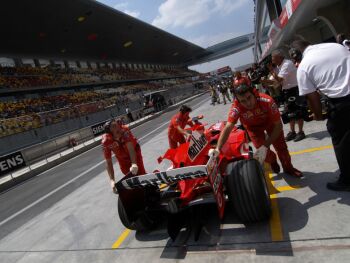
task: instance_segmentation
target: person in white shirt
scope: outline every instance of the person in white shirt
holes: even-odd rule
[[[337,43],[343,45],[345,47],[350,51],[350,40],[346,38],[345,34],[341,33],[337,35],[336,39]]]
[[[306,96],[315,120],[322,120],[323,118],[319,92],[322,92],[328,99],[328,115],[327,128],[332,140],[337,161],[339,166],[340,173],[338,181],[327,183],[327,189],[339,191],[350,191],[350,124],[349,120],[350,106],[350,52],[344,47],[336,43],[327,43],[314,45],[302,40],[292,42],[292,47],[303,53],[303,58],[298,68],[297,75],[300,96]]]
[[[285,105],[292,105],[292,104],[288,103],[289,100],[295,100],[297,104],[293,104],[293,109],[292,108],[287,109],[289,114],[296,113],[300,108],[300,104],[304,104],[303,98],[300,98],[298,94],[298,85],[296,76],[297,68],[291,60],[285,58],[284,53],[280,50],[276,50],[272,52],[272,62],[276,67],[276,71],[270,64],[269,68],[272,76],[275,81],[282,86],[282,93],[284,97]],[[286,136],[286,141],[294,140],[296,142],[305,139],[305,134],[303,130],[304,122],[302,118],[298,117],[290,120],[290,132]],[[298,133],[295,132],[295,125],[297,121],[298,127]]]

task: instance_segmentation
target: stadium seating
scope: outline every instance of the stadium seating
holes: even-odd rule
[[[115,69],[110,68],[88,69],[66,69],[48,68],[20,67],[0,67],[0,87],[14,89],[39,87],[66,86],[80,84],[88,84],[100,82],[126,80],[156,78],[178,76],[189,76],[195,74],[193,71],[181,69],[171,69],[173,70],[165,69],[161,70],[157,69],[132,69],[119,67]]]
[[[138,105],[142,106],[142,94],[154,90],[160,90],[161,84],[143,84],[131,85],[120,88],[112,88],[96,91],[66,92],[59,95],[47,95],[39,97],[38,93],[34,97],[17,100],[0,101],[0,137],[22,132],[48,125],[83,116],[104,110],[109,107],[114,106],[124,108],[132,102],[139,101]]]

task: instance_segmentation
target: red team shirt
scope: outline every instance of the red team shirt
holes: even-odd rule
[[[136,144],[137,146],[137,141],[136,139],[131,132],[128,127],[124,126],[122,126],[122,134],[119,140],[114,140],[112,135],[110,134],[104,134],[102,137],[102,141],[103,151],[105,159],[111,159],[112,155],[112,151],[114,153],[119,163],[128,162],[130,162],[130,159],[129,152],[126,145],[128,142],[132,142],[135,148]]]
[[[179,113],[178,113],[172,117],[168,128],[168,132],[169,136],[180,135],[181,135],[179,131],[178,132],[177,127],[181,127],[183,130],[187,124],[191,126],[193,125],[191,120],[190,122],[190,116],[185,117],[183,114]]]
[[[264,127],[270,124],[275,122],[280,121],[280,114],[277,105],[271,97],[267,95],[262,93],[258,93],[257,99],[257,103],[254,109],[250,110],[247,109],[243,106],[236,100],[234,102],[231,107],[227,121],[232,123],[236,123],[239,118],[243,126],[250,128],[253,127]]]

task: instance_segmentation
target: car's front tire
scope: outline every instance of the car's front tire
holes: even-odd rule
[[[259,162],[254,159],[247,160],[241,160],[237,162],[231,163],[227,166],[227,175],[226,186],[231,203],[239,218],[245,223],[263,221],[269,218],[271,214],[271,202],[266,183],[263,170]]]

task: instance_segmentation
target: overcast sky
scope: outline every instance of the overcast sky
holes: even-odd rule
[[[132,16],[145,22],[153,25],[179,37],[196,44],[204,48],[238,36],[253,32],[254,26],[254,14],[253,10],[254,6],[253,0],[123,0],[97,0],[100,2]],[[207,72],[221,67],[228,66],[232,68],[249,63],[253,61],[252,49],[250,48],[241,52],[218,60],[191,67],[201,72]]]

